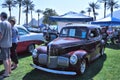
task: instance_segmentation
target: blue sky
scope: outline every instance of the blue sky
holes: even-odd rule
[[[88,4],[91,2],[97,2],[97,0],[33,0],[33,2],[35,5],[35,10],[39,9],[44,10],[47,8],[49,8],[53,9],[60,15],[61,15],[70,11],[78,12],[78,14],[81,10],[85,10],[86,12],[86,8],[90,6]],[[12,8],[12,16],[16,16],[17,21],[18,19],[18,7],[14,8]],[[97,16],[98,19],[103,17],[103,7],[102,9],[103,4],[102,3],[100,4],[101,6],[100,10],[97,11],[99,14],[98,18]],[[21,16],[21,24],[25,23],[25,13],[22,13]],[[3,8],[0,6],[0,12],[2,12],[3,11],[8,13],[8,8]],[[37,18],[37,13],[33,12],[33,16],[36,20]],[[1,0],[0,5],[3,3],[4,0]],[[30,20],[30,13],[29,15],[29,22]],[[107,11],[108,13],[110,12],[108,11]],[[42,18],[42,13],[41,16]]]

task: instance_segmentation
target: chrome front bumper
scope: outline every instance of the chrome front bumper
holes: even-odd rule
[[[64,71],[54,70],[46,68],[39,66],[38,66],[34,64],[30,64],[32,67],[43,71],[52,73],[57,74],[70,75],[76,75],[76,72],[70,71]]]

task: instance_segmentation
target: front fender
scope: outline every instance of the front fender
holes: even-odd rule
[[[75,54],[76,55],[80,58],[82,58],[87,55],[87,52],[84,50],[76,50],[78,51],[73,51],[67,54],[71,55]]]
[[[78,50],[76,51],[70,52],[69,55],[71,52],[71,56],[74,55],[76,55],[78,59],[77,63],[74,65],[74,67],[76,67],[77,69],[79,62],[81,62],[81,60],[85,59],[87,62],[88,63],[89,54],[88,56],[87,53],[85,50]],[[71,65],[73,66],[72,64]]]
[[[39,47],[35,49],[37,49],[39,53],[47,53],[47,46],[39,46]]]

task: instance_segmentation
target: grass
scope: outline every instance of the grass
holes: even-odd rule
[[[35,69],[30,66],[30,63],[32,63],[32,59],[31,55],[27,54],[25,55],[19,56],[19,66],[16,70],[12,71],[12,73],[10,77],[3,79],[6,80],[120,80],[120,66],[119,68],[120,64],[120,58],[119,60],[120,56],[120,46],[119,48],[114,45],[112,46],[107,46],[106,50],[105,51],[106,54],[102,57],[101,57],[93,62],[91,64],[88,68],[84,75],[78,76],[73,76],[59,75],[45,72],[38,70]],[[2,63],[0,66],[0,71],[2,72],[3,68],[4,70]]]

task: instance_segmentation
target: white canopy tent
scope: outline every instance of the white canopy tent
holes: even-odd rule
[[[61,28],[68,24],[77,23],[82,24],[88,22],[93,21],[93,17],[91,17],[78,13],[70,11],[70,12],[64,14],[59,16],[52,16],[51,15],[50,20],[57,21],[58,27],[58,32],[60,32]]]

